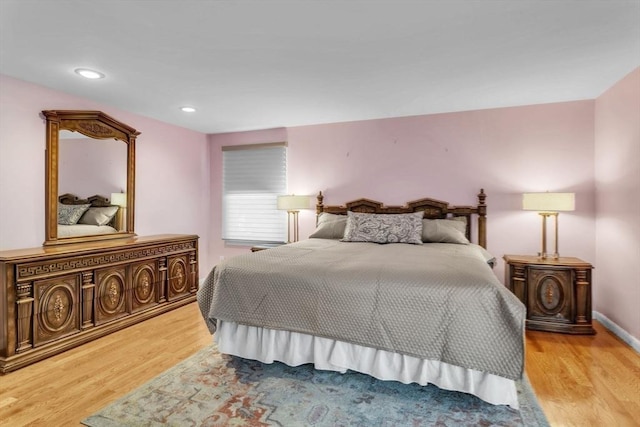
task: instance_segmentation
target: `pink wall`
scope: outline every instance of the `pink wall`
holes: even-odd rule
[[[607,317],[632,335],[636,340],[640,339],[640,70],[639,67],[598,98],[595,104],[595,171],[597,198],[596,203],[596,286],[594,290],[594,309]]]
[[[0,76],[0,250],[40,246],[44,240],[44,172],[45,126],[39,112],[46,109],[77,109],[100,110],[137,129],[142,134],[137,138],[136,153],[136,232],[140,235],[171,233],[199,234],[200,238],[200,275],[205,275],[213,265],[207,252],[209,245],[209,147],[206,135],[168,124],[5,76]]]
[[[501,260],[495,272],[502,280],[504,267],[501,258],[505,254],[534,254],[539,250],[541,227],[537,213],[521,211],[521,193],[532,191],[570,191],[576,193],[577,207],[575,212],[563,213],[560,218],[560,249],[562,254],[580,257],[595,263],[594,231],[594,180],[593,126],[594,100],[565,103],[399,118],[296,127],[266,132],[249,132],[209,136],[212,143],[212,215],[220,216],[221,168],[220,146],[234,144],[268,142],[286,139],[288,143],[288,171],[289,193],[314,195],[321,189],[325,194],[325,204],[340,204],[363,196],[390,204],[399,204],[424,197],[431,197],[462,205],[475,203],[478,190],[483,187],[488,195],[489,214],[488,227],[488,249]],[[246,248],[227,247],[220,241],[220,220],[212,221],[211,250],[212,259],[246,252]],[[306,237],[312,232],[315,222],[313,210],[300,213],[301,236]]]

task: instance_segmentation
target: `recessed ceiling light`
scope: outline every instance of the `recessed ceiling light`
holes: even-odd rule
[[[75,73],[86,78],[91,79],[100,79],[105,77],[105,75],[104,74],[93,70],[82,68],[77,68],[79,69],[75,69]]]
[[[195,112],[197,110],[194,107],[184,106],[180,108],[181,111],[189,113]]]

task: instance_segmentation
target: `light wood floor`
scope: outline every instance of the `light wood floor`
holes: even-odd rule
[[[27,367],[0,377],[0,426],[77,426],[81,420],[211,343],[211,338],[194,303]],[[540,332],[527,332],[527,373],[542,406],[552,426],[638,426],[640,421],[640,356],[600,325],[596,324],[597,336],[573,336]]]

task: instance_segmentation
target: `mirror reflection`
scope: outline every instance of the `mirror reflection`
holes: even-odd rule
[[[62,204],[58,209],[58,238],[116,233],[125,229],[123,210],[126,204],[124,195],[127,185],[127,145],[121,141],[88,138],[77,132],[59,130],[58,182],[58,202]],[[77,222],[73,223],[74,219],[79,216]]]
[[[113,140],[104,140],[88,138],[80,134],[62,129],[59,133],[59,194],[71,193],[82,196],[90,196],[96,194],[108,197],[112,193],[125,192],[127,181],[127,147],[124,142]]]

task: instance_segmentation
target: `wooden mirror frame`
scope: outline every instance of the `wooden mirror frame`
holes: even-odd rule
[[[46,120],[45,213],[45,246],[51,245],[83,242],[110,239],[124,238],[134,236],[135,190],[135,140],[140,133],[133,128],[116,120],[100,111],[64,110],[46,110],[42,112]],[[59,134],[59,130],[67,130],[77,132],[85,136],[96,139],[113,139],[127,143],[127,184],[126,229],[112,234],[82,236],[63,238],[58,238],[57,210],[58,198],[58,184]]]

